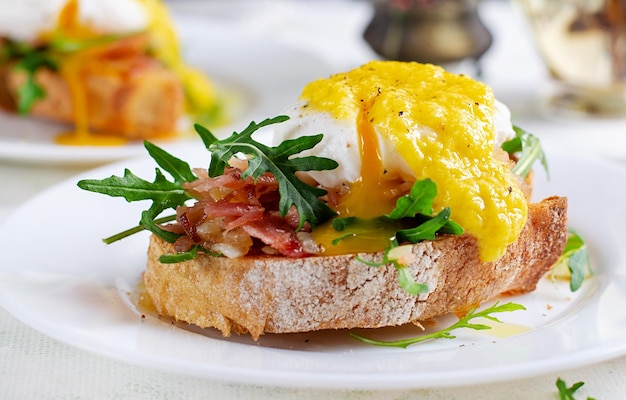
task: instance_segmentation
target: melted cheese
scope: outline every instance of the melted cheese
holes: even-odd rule
[[[437,185],[438,192],[434,205],[435,213],[448,206],[451,210],[451,218],[462,225],[465,231],[477,238],[481,259],[491,262],[503,255],[508,245],[517,239],[527,219],[527,201],[509,170],[509,166],[494,157],[495,125],[495,100],[490,87],[464,76],[448,73],[439,67],[414,63],[375,61],[349,72],[312,82],[304,88],[301,98],[306,104],[307,113],[327,113],[336,120],[358,120],[357,129],[360,140],[361,167],[359,177],[350,183],[350,192],[340,200],[338,210],[341,216],[354,216],[366,218],[387,212],[393,208],[384,189],[400,176],[406,180],[432,179]],[[387,143],[408,168],[409,178],[406,171],[389,171],[382,167],[379,138]],[[326,249],[325,254],[334,254],[345,249],[334,249],[330,242],[332,228],[321,226],[313,236]],[[360,251],[381,250],[364,243]],[[335,156],[341,163],[341,154]]]

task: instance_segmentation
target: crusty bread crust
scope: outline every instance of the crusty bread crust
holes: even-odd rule
[[[529,218],[517,242],[511,245],[504,256],[494,262],[480,262],[475,238],[467,235],[446,237],[413,245],[413,253],[417,259],[410,265],[415,281],[428,284],[428,293],[413,296],[399,287],[394,266],[370,267],[357,260],[354,255],[303,258],[299,259],[273,256],[247,257],[233,259],[201,255],[196,260],[164,265],[157,260],[161,254],[174,252],[171,245],[154,236],[150,240],[147,268],[144,275],[145,287],[159,314],[202,327],[216,327],[227,337],[232,332],[250,334],[256,341],[262,333],[285,333],[344,328],[376,328],[422,321],[452,312],[461,314],[485,301],[493,299],[503,294],[517,294],[533,291],[538,281],[560,257],[567,239],[567,198],[551,197],[529,206]],[[382,253],[358,254],[364,260],[381,261]]]

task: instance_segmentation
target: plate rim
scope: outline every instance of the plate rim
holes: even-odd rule
[[[399,372],[383,381],[373,379],[370,373],[355,377],[333,372],[323,373],[316,371],[304,374],[300,371],[281,372],[282,376],[278,379],[274,376],[277,372],[272,370],[260,372],[255,370],[245,371],[240,368],[215,365],[202,367],[178,365],[176,371],[164,366],[162,362],[155,366],[153,361],[163,361],[161,356],[145,357],[137,359],[114,352],[107,346],[99,348],[85,338],[74,342],[63,336],[62,328],[58,332],[45,329],[47,324],[32,318],[31,314],[19,314],[26,307],[20,304],[5,290],[0,290],[0,305],[16,318],[42,333],[74,347],[121,361],[163,371],[224,381],[258,384],[269,384],[288,387],[322,387],[340,389],[393,389],[438,388],[499,382],[507,380],[524,378],[555,371],[557,369],[568,369],[611,359],[626,353],[626,339],[616,339],[599,347],[581,350],[552,360],[539,360],[526,362],[525,372],[515,371],[517,367],[513,365],[503,367],[496,373],[488,368],[477,368],[475,373],[468,374],[467,371],[458,371],[452,378],[431,376],[427,384],[423,378],[415,382],[410,382],[414,375],[408,372]],[[87,171],[65,180],[42,192],[28,201],[0,223],[0,233],[33,203],[40,201],[71,185],[75,186],[77,180],[86,177],[91,177],[118,171],[122,165],[152,162],[143,157],[111,164]],[[549,160],[556,155],[567,159],[593,163],[601,168],[608,168],[626,176],[626,166],[597,157],[550,153]],[[480,375],[481,371],[493,372],[488,376]],[[4,268],[0,265],[0,275],[4,273]],[[184,364],[180,359],[173,364]],[[454,384],[449,383],[449,379],[454,379]],[[0,288],[6,287],[0,281]]]

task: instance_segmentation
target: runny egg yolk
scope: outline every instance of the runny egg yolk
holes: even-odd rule
[[[149,22],[147,28],[150,50],[154,57],[170,68],[179,78],[185,90],[187,114],[197,114],[206,112],[215,106],[215,91],[210,81],[200,72],[190,67],[182,60],[178,38],[165,5],[159,0],[140,0],[148,16]],[[87,71],[106,74],[107,65],[99,60],[99,56],[108,50],[106,41],[105,44],[66,54],[60,64],[60,73],[66,82],[71,93],[74,117],[74,130],[60,135],[56,139],[58,143],[72,145],[118,145],[127,142],[123,138],[107,135],[93,135],[89,128],[89,107],[83,74]],[[57,35],[67,39],[80,40],[93,40],[104,35],[79,19],[79,0],[69,0],[60,12],[55,29],[42,35],[43,40],[51,40]]]
[[[398,157],[402,157],[413,175],[402,179],[414,181],[429,178],[436,183],[438,192],[433,207],[435,213],[448,206],[451,211],[451,218],[477,239],[480,256],[483,261],[494,261],[504,254],[508,245],[516,241],[527,219],[527,200],[510,171],[510,166],[494,157],[495,123],[494,95],[489,87],[466,76],[449,73],[437,66],[412,63],[385,61],[374,61],[352,71],[312,82],[303,89],[301,99],[307,102],[307,110],[328,113],[335,119],[342,120],[357,118],[357,129],[360,142],[361,166],[360,177],[354,182],[349,182],[350,190],[339,200],[337,208],[340,217],[353,216],[367,219],[388,213],[395,205],[395,199],[390,199],[388,194],[397,182],[397,175],[384,170],[379,148],[379,139],[391,143]],[[380,251],[388,245],[393,232],[386,230],[378,231],[378,240],[360,239],[331,243],[342,234],[335,231],[329,223],[313,230],[313,237],[323,247],[325,255],[362,251]],[[369,228],[363,225],[362,232]]]

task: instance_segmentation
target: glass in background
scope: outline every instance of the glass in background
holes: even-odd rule
[[[550,107],[559,110],[584,115],[606,117],[626,117],[626,0],[515,0],[527,22],[539,52],[554,81],[547,100]]]

